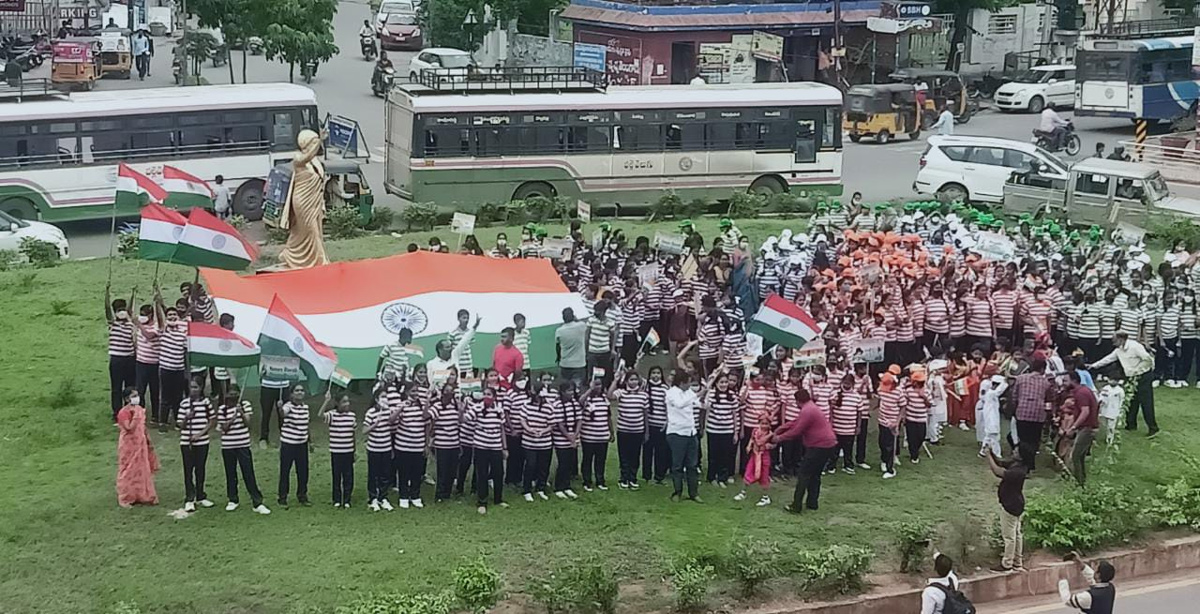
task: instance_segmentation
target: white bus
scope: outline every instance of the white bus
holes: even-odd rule
[[[1077,75],[1075,115],[1170,121],[1196,112],[1196,103],[1200,90],[1200,80],[1195,75],[1192,65],[1193,36],[1127,40],[1089,40],[1084,42],[1076,57]]]
[[[294,157],[298,132],[304,128],[319,129],[315,93],[306,87],[288,84],[245,84],[92,92],[17,103],[0,103],[0,210],[15,217],[55,222],[108,218],[112,213],[117,166],[121,161],[154,179],[161,178],[163,164],[172,166],[209,181],[222,174],[234,197],[234,211],[252,220],[261,217],[263,182],[274,163]],[[118,210],[118,217],[137,216],[137,210]]]
[[[654,201],[669,189],[685,200],[699,198],[711,201],[728,198],[733,191],[748,189],[768,194],[789,190],[797,193],[837,195],[842,193],[842,96],[836,88],[815,82],[707,85],[593,88],[582,91],[517,93],[442,91],[424,86],[400,85],[389,94],[386,118],[386,190],[416,202],[430,202],[470,210],[485,203],[503,203],[537,196],[577,198],[598,206],[640,206]]]

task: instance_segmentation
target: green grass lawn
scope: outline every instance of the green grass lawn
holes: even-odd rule
[[[181,468],[176,438],[153,434],[163,467],[157,478],[161,506],[126,510],[117,508],[114,489],[116,431],[110,426],[102,299],[108,262],[68,263],[53,269],[0,272],[0,340],[0,395],[0,493],[0,612],[105,612],[121,600],[138,604],[144,612],[291,612],[310,608],[329,609],[369,592],[448,589],[450,571],[461,562],[482,554],[503,572],[508,592],[520,593],[528,581],[566,562],[596,553],[616,566],[627,588],[621,606],[627,612],[663,609],[670,603],[670,589],[663,579],[668,561],[682,553],[723,549],[734,539],[777,540],[785,553],[830,544],[868,545],[876,551],[875,572],[895,571],[892,523],[919,516],[945,527],[937,541],[945,548],[963,532],[976,542],[987,534],[995,511],[995,480],[975,454],[974,434],[954,431],[933,460],[901,467],[898,479],[883,482],[876,471],[826,479],[819,513],[791,516],[780,511],[793,485],[776,484],[774,506],[763,509],[731,500],[736,491],[702,485],[703,504],[669,503],[667,486],[582,495],[581,501],[526,503],[506,492],[512,508],[478,516],[468,502],[454,502],[415,511],[373,514],[365,509],[366,456],[362,451],[356,469],[355,509],[340,512],[329,505],[330,470],[323,427],[316,427],[310,491],[315,505],[256,516],[246,508],[226,514],[222,463],[215,447],[209,458],[207,491],[218,506],[178,522],[166,514],[182,504]],[[1185,454],[1200,455],[1198,392],[1158,390],[1162,437],[1150,442],[1141,434],[1125,436],[1113,479],[1148,488],[1182,471]],[[329,245],[334,259],[362,258],[399,252],[411,239],[424,244],[429,232],[396,239],[376,236]],[[115,265],[114,284],[123,294],[136,283],[147,297],[154,265],[123,260]],[[269,506],[274,502],[278,470],[277,449],[255,450],[256,469]],[[169,290],[193,275],[189,269],[164,265],[161,285]],[[774,220],[743,223],[743,229],[757,239],[785,225]],[[1047,471],[1039,471],[1028,491],[1066,488]],[[674,225],[621,222],[631,237]],[[719,582],[713,605],[734,600]],[[615,449],[608,463],[610,482],[616,483]],[[480,238],[489,248],[495,229],[481,229]],[[711,238],[716,222],[706,219],[702,228]],[[872,441],[871,462],[879,461]]]

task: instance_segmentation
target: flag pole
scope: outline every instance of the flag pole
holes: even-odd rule
[[[116,240],[116,235],[115,230],[117,210],[117,200],[114,194],[114,201],[111,211],[110,234],[110,243],[108,267],[107,276],[109,285],[111,283],[113,266],[113,262]]]

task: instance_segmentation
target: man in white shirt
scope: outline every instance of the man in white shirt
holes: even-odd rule
[[[224,177],[218,174],[215,178],[215,186],[213,187],[214,199],[214,209],[218,218],[225,220],[229,218],[231,211],[231,196],[228,188],[224,183]]]
[[[1061,147],[1062,139],[1065,134],[1065,129],[1070,123],[1059,116],[1051,107],[1046,107],[1041,114],[1039,132],[1045,133],[1049,135],[1051,140],[1051,151],[1056,151]]]
[[[952,590],[958,589],[958,580],[952,569],[953,565],[952,559],[944,554],[936,553],[934,558],[935,562],[935,572],[938,577],[929,579],[926,586],[921,595],[922,606],[919,614],[942,614],[945,605],[947,592],[942,587]]]
[[[427,372],[431,383],[435,389],[439,388],[457,368],[460,356],[468,348],[481,321],[480,317],[476,315],[474,326],[462,334],[457,343],[452,345],[449,339],[443,339],[438,342],[435,349],[437,355],[426,363]]]
[[[936,131],[937,134],[943,136],[952,136],[954,132],[954,116],[950,109],[949,104],[944,104],[936,122],[930,128],[931,132]]]
[[[1091,371],[1119,361],[1125,376],[1136,380],[1137,386],[1126,413],[1126,430],[1137,430],[1137,412],[1141,409],[1148,428],[1148,437],[1154,437],[1159,430],[1155,417],[1153,386],[1154,359],[1140,342],[1130,339],[1125,332],[1117,332],[1114,337],[1114,349],[1110,354],[1086,367]]]
[[[699,393],[690,387],[690,376],[686,371],[676,370],[673,374],[672,386],[666,391],[665,400],[667,412],[666,439],[671,455],[671,471],[674,489],[671,499],[678,502],[682,495],[684,476],[686,472],[689,499],[696,502],[701,502],[698,496],[698,484],[699,442],[696,429],[695,408],[699,401]]]

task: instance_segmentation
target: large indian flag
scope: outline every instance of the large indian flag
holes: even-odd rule
[[[182,215],[159,204],[150,204],[142,207],[139,229],[138,257],[142,259],[169,263],[174,255],[180,238],[187,224],[187,219]]]
[[[356,379],[374,379],[381,348],[396,341],[398,333],[405,326],[413,332],[414,343],[424,350],[424,359],[412,359],[413,364],[435,357],[435,344],[456,327],[459,308],[481,316],[481,323],[471,348],[476,367],[490,367],[492,353],[502,328],[512,326],[514,313],[525,314],[531,335],[529,368],[540,369],[555,366],[555,332],[562,323],[562,310],[570,306],[580,317],[586,313],[581,299],[565,287],[548,259],[499,259],[422,251],[378,259],[336,263],[308,269],[241,277],[227,271],[201,270],[210,293],[221,312],[235,315],[237,332],[253,337],[262,326],[274,296],[280,296],[315,338],[337,350],[339,367]]]
[[[809,341],[819,336],[822,328],[803,308],[773,293],[768,297],[747,327],[747,331],[758,334],[765,340],[789,348],[801,348]]]
[[[215,194],[208,184],[203,180],[171,166],[164,166],[161,185],[168,192],[164,203],[173,208],[186,209],[194,207],[207,208],[212,208]]]
[[[334,373],[338,360],[337,356],[331,348],[315,339],[311,333],[296,317],[279,296],[274,296],[262,325],[258,340],[261,350],[262,374],[268,378],[293,381],[308,380],[311,394],[315,393],[319,383],[329,380]]]
[[[258,346],[241,336],[217,325],[201,322],[189,322],[188,327],[188,361],[191,366],[237,368],[255,367],[258,363],[260,351]]]
[[[153,180],[140,173],[124,163],[119,163],[115,191],[115,203],[117,207],[128,209],[138,209],[149,203],[164,203],[168,195],[165,189]]]
[[[177,263],[195,266],[232,270],[244,270],[258,255],[258,249],[242,237],[239,232],[230,225],[202,209],[194,207],[189,214],[187,223],[172,260]]]

